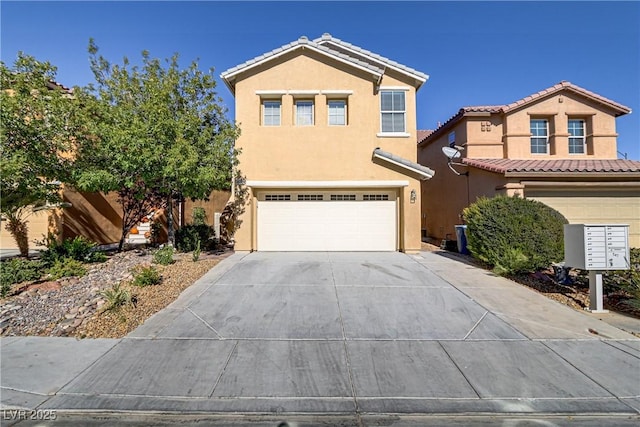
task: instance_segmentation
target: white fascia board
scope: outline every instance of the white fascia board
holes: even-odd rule
[[[316,95],[320,94],[320,90],[290,90],[286,93],[293,96]]]
[[[434,176],[433,175],[417,169],[411,167],[402,163],[394,161],[393,159],[390,159],[386,157],[378,155],[377,153],[374,153],[374,157],[387,162],[395,165],[399,167],[410,171],[421,176],[426,180],[426,179],[430,179]]]
[[[379,78],[383,75],[372,70],[328,53],[309,44],[298,44],[275,54],[267,57],[250,65],[248,65],[235,71],[220,75],[225,80],[233,77],[236,75],[258,66],[288,53],[296,49],[303,48],[309,49],[313,51],[332,58],[337,61],[359,69],[371,74]]]
[[[426,78],[423,77],[400,68],[376,58],[359,51],[349,48],[341,44],[335,43],[328,39],[328,42],[338,46],[342,49],[346,50],[361,56],[367,57],[368,59],[381,65],[385,68],[389,68],[406,75],[410,76],[423,83],[430,77],[426,74]]]
[[[257,90],[256,89],[255,94],[261,96],[281,96],[286,94],[288,92],[285,90]]]
[[[334,95],[338,96],[340,95],[344,96],[348,96],[353,94],[353,90],[323,90],[322,89],[321,94],[326,95]]]
[[[360,181],[351,181],[347,180],[343,181],[275,181],[247,180],[246,185],[253,188],[378,188],[407,187],[410,181],[400,180],[382,180]]]
[[[410,91],[410,87],[404,86],[380,86],[379,90],[387,90],[406,91]]]

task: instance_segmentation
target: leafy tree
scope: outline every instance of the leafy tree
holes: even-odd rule
[[[0,164],[0,189],[1,193],[0,208],[6,228],[15,239],[22,256],[28,256],[29,244],[27,236],[28,230],[28,218],[33,212],[61,202],[59,183],[65,181],[72,159],[69,154],[73,143],[81,141],[84,131],[78,103],[71,91],[55,83],[56,68],[48,62],[42,62],[20,51],[12,69],[0,61],[0,140],[2,160]]]
[[[227,120],[221,102],[215,91],[216,84],[212,69],[205,73],[199,70],[196,60],[184,69],[179,67],[177,54],[164,62],[151,58],[148,52],[142,51],[142,66],[132,66],[125,57],[122,65],[113,65],[98,53],[98,49],[92,39],[89,45],[90,61],[97,85],[83,92],[83,97],[94,118],[91,133],[95,137],[78,150],[78,160],[82,164],[77,177],[77,186],[86,191],[118,191],[125,216],[132,217],[133,223],[123,222],[121,246],[127,233],[139,218],[130,214],[135,206],[154,198],[163,200],[162,204],[167,210],[169,241],[174,244],[172,202],[183,198],[206,199],[213,190],[229,188],[232,168],[236,161],[234,142],[239,132],[236,126]]]

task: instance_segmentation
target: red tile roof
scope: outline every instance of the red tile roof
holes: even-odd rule
[[[504,106],[503,111],[506,112],[510,110],[515,109],[532,102],[539,98],[553,94],[563,90],[568,90],[599,102],[612,108],[618,112],[617,116],[630,113],[632,109],[595,93],[566,81],[562,81],[553,86],[533,94],[514,102]]]
[[[584,160],[586,159],[540,160],[533,159],[527,160],[501,159],[487,159],[465,158],[461,160],[467,165],[492,172],[503,173],[573,173],[577,172],[592,173],[612,172],[623,173],[640,173],[640,161],[617,159]]]
[[[563,90],[568,90],[603,104],[616,111],[616,117],[632,112],[630,108],[602,96],[578,86],[567,81],[562,81],[555,85],[509,104],[501,105],[467,106],[462,108],[454,115],[447,120],[440,126],[432,132],[429,136],[439,134],[445,128],[461,119],[466,113],[475,112],[481,112],[495,114],[505,113],[521,107],[533,102],[540,98],[551,95]],[[426,137],[422,139],[417,139],[419,144],[425,141]]]
[[[419,143],[433,133],[433,130],[417,130],[417,142]]]

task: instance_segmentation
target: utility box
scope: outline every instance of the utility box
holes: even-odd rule
[[[629,225],[607,224],[566,224],[564,228],[565,266],[586,270],[624,270],[630,268],[630,256],[628,232]]]

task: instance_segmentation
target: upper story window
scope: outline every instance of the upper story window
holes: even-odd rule
[[[406,130],[406,120],[405,91],[399,90],[380,90],[381,106],[381,132],[386,133],[404,133]]]
[[[263,112],[262,116],[262,122],[263,126],[280,126],[281,122],[281,100],[264,100],[262,103],[262,108]]]
[[[296,122],[296,126],[310,126],[314,124],[314,106],[313,101],[309,100],[300,100],[295,102]]]
[[[530,119],[531,139],[531,154],[544,154],[548,153],[549,131],[548,120],[544,119]]]
[[[569,119],[568,124],[569,139],[568,142],[569,146],[568,147],[570,154],[585,154],[585,121],[581,119]]]
[[[347,123],[347,110],[346,101],[342,100],[328,100],[328,125],[333,126],[345,126]]]

